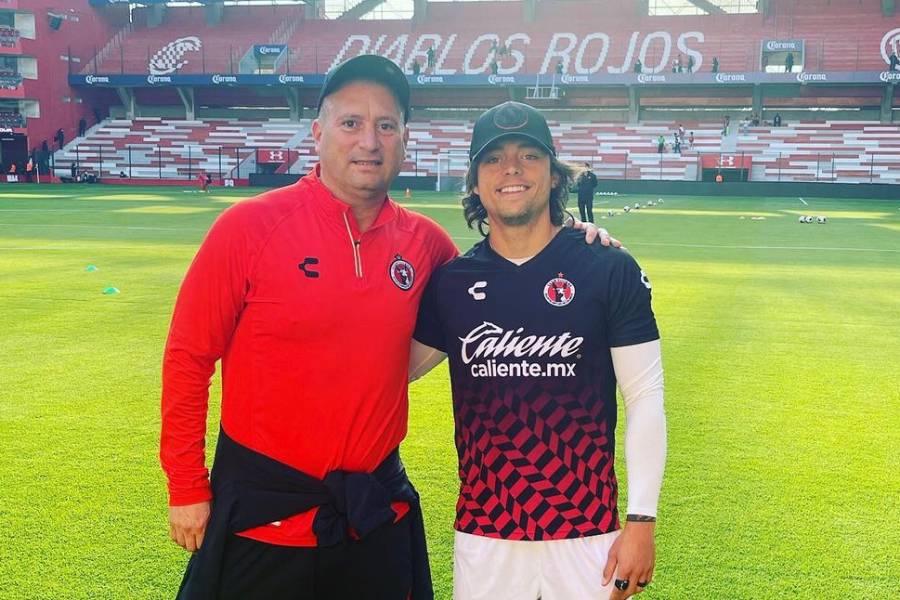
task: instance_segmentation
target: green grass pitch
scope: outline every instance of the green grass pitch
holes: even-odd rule
[[[659,511],[657,573],[645,599],[900,599],[900,202],[799,198],[665,197],[665,204],[622,216],[622,205],[652,198],[601,196],[594,207],[598,216],[613,208],[621,214],[599,222],[625,242],[653,280],[654,306],[664,343],[670,457]],[[186,268],[210,223],[222,209],[255,191],[231,190],[202,195],[192,189],[9,185],[0,194],[0,599],[172,599],[187,557],[167,539],[165,485],[157,460],[161,352],[176,291]],[[444,365],[411,388],[411,429],[404,448],[405,461],[423,497],[438,599],[451,598],[452,521],[457,487],[447,371]],[[465,250],[478,236],[465,228],[457,199],[449,194],[417,193],[404,203],[441,221]],[[800,214],[827,215],[827,225],[797,223]],[[217,431],[218,379],[213,386],[211,431]],[[103,295],[106,287],[118,287],[120,294]],[[625,481],[622,453],[618,475]]]

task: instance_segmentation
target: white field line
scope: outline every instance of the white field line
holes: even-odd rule
[[[0,223],[0,227],[4,226],[13,227],[29,227],[46,228],[50,227],[63,228],[79,228],[102,229],[131,230],[166,231],[185,231],[205,233],[208,229],[204,228],[192,228],[137,226],[111,225],[73,224],[51,224],[21,223]]]
[[[835,251],[862,252],[893,253],[900,253],[900,249],[886,249],[851,247],[821,247],[799,246],[768,246],[746,245],[723,245],[701,244],[692,244],[657,242],[637,242],[629,241],[628,245],[636,247],[643,245],[648,246],[678,247],[691,248],[726,249],[767,250]],[[454,239],[463,240],[481,240],[484,238],[478,237],[457,237]]]
[[[4,247],[0,246],[0,252],[13,251],[42,251],[83,252],[90,252],[95,253],[99,251],[116,250],[144,250],[152,246],[145,243],[145,245],[121,246],[110,246],[106,245],[90,246],[34,246],[12,247]]]

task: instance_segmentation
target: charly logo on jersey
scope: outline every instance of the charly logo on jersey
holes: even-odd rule
[[[412,265],[398,254],[390,266],[389,271],[390,277],[394,284],[402,290],[408,290],[413,286],[415,278],[415,271]]]
[[[558,307],[562,307],[567,305],[575,298],[575,287],[573,283],[564,277],[564,273],[559,273],[556,277],[547,282],[543,289],[543,295],[546,301],[552,305]]]
[[[307,278],[318,278],[320,274],[318,271],[313,268],[313,266],[319,264],[319,259],[316,257],[305,257],[303,262],[299,263],[298,266],[299,270],[302,271]]]
[[[643,268],[640,272],[640,278],[641,282],[648,290],[651,289],[651,284],[649,278]]]
[[[475,282],[472,286],[468,288],[467,292],[474,300],[479,301],[486,299],[486,294],[483,290],[487,287],[487,282],[482,280]]]

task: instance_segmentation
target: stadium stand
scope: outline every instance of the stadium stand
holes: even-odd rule
[[[487,51],[492,41],[484,37],[475,52],[471,51],[473,43],[490,31],[502,43],[517,33],[509,47],[524,56],[519,66],[513,53],[498,58],[499,68],[524,73],[551,73],[558,59],[548,48],[565,49],[569,43],[575,44],[564,63],[565,73],[576,73],[576,59],[587,68],[600,59],[603,69],[631,71],[635,59],[646,44],[644,71],[650,73],[668,71],[675,56],[687,56],[680,45],[698,52],[697,71],[708,71],[713,57],[717,57],[722,72],[759,70],[759,40],[792,38],[805,40],[806,70],[877,70],[885,68],[878,44],[890,19],[882,16],[876,2],[820,2],[812,0],[797,3],[793,13],[767,18],[757,14],[685,16],[637,16],[634,9],[610,13],[609,2],[571,2],[563,0],[546,0],[537,4],[538,13],[532,23],[524,23],[519,2],[431,3],[426,21],[420,24],[409,20],[366,20],[364,29],[354,20],[306,20],[298,8],[286,6],[258,7],[248,19],[248,7],[226,6],[222,23],[208,26],[199,7],[169,7],[162,27],[146,27],[143,10],[137,10],[134,29],[82,70],[86,73],[148,73],[151,59],[176,39],[200,39],[196,55],[180,61],[166,61],[166,50],[157,57],[179,73],[234,73],[242,56],[253,44],[286,43],[291,55],[285,67],[296,73],[321,73],[327,71],[336,59],[364,51],[386,54],[410,71],[416,51],[421,61],[428,47],[434,45],[441,67],[461,71],[465,65],[485,73],[488,69]],[[607,46],[601,36],[591,39],[579,60],[580,43],[600,30],[608,36]],[[433,72],[423,63],[422,73]],[[842,23],[837,33],[835,22]]]
[[[133,178],[187,179],[198,174],[201,170],[224,177],[237,177],[240,163],[245,174],[255,167],[253,149],[283,149],[297,135],[305,137],[309,129],[309,121],[293,122],[283,119],[272,119],[263,121],[217,120],[190,121],[155,118],[139,118],[132,121],[115,119],[105,121],[82,138],[77,138],[55,155],[55,171],[58,176],[68,176],[71,164],[76,161],[79,169],[96,173],[103,177],[117,178],[121,172]]]
[[[318,159],[308,120],[271,119],[260,121],[215,119],[190,121],[140,117],[134,120],[111,119],[74,140],[54,157],[57,175],[66,175],[72,162],[78,162],[80,169],[100,173],[102,177],[116,177],[122,171],[136,178],[186,179],[202,170],[225,177],[236,177],[256,167],[253,150],[286,150],[285,159],[278,172],[305,173]],[[738,135],[735,153],[751,156],[754,166],[751,181],[827,181],[900,183],[900,126],[846,120],[819,122],[785,122],[782,127],[750,127]],[[601,179],[698,180],[698,155],[722,153],[721,124],[697,122],[663,122],[628,125],[598,122],[549,122],[561,158],[580,164],[588,161]],[[468,165],[467,152],[473,122],[465,120],[435,120],[411,122],[407,161],[402,165],[402,176],[463,176]],[[672,133],[680,125],[694,134],[694,146],[684,145],[681,155],[671,151]],[[664,154],[657,153],[657,139],[662,134],[668,146]]]
[[[845,121],[828,121],[821,123],[787,122],[780,128],[752,128],[740,136],[739,150],[753,156],[756,166],[752,179],[764,181],[822,181],[839,180],[846,183],[900,183],[900,127],[883,125],[875,122]]]
[[[83,73],[153,73],[158,75],[168,73],[236,73],[240,60],[253,45],[270,43],[280,25],[300,18],[297,7],[281,6],[261,7],[253,11],[248,19],[248,7],[230,6],[225,8],[223,21],[216,25],[207,25],[202,7],[169,8],[165,21],[160,27],[146,27],[145,11],[136,11],[135,24],[127,30],[127,35],[121,35],[110,42],[99,60],[93,60],[83,68]]]
[[[73,118],[65,128],[67,145],[53,156],[56,174],[66,174],[73,162],[106,178],[124,172],[136,178],[184,180],[202,169],[229,178],[256,172],[304,174],[318,159],[306,117],[315,106],[320,76],[340,60],[365,52],[387,55],[411,73],[414,59],[420,61],[420,74],[437,76],[435,80],[412,77],[414,118],[402,177],[462,177],[467,167],[466,151],[475,113],[512,97],[553,111],[550,122],[562,157],[577,163],[589,162],[602,179],[699,181],[712,164],[701,155],[749,156],[751,181],[826,181],[900,183],[900,129],[894,123],[900,103],[884,53],[900,46],[897,18],[884,15],[878,0],[801,0],[775,3],[764,13],[667,16],[642,16],[632,0],[544,0],[533,5],[533,18],[525,18],[525,2],[429,2],[424,18],[401,20],[320,19],[305,15],[303,6],[222,6],[216,12],[202,6],[168,6],[163,10],[133,8],[133,22],[117,20],[113,9],[90,58],[72,62],[70,81],[81,98],[61,105],[81,117],[91,102],[113,117],[72,140]],[[813,78],[761,75],[766,41],[801,44],[797,68]],[[256,67],[271,80],[213,77],[158,80],[144,75],[253,74],[254,62],[247,60],[256,44],[287,46],[287,59]],[[738,126],[736,121],[756,112],[769,121],[776,110],[785,114],[782,128]],[[702,77],[671,73],[673,59],[692,57]],[[679,124],[694,135],[693,144],[672,152],[672,134]],[[439,75],[487,74],[495,56],[499,75],[517,74],[508,80],[471,77],[440,79]],[[643,79],[632,72],[640,56],[644,74],[665,74],[669,79]],[[17,73],[0,73],[0,88],[15,88]],[[563,91],[550,96],[531,95],[551,81]],[[721,118],[734,116],[733,132],[723,139]],[[278,159],[256,160],[267,149],[278,153]],[[435,65],[425,63],[427,48],[435,48]],[[713,56],[718,61],[721,78],[710,75]],[[305,78],[272,77],[271,73],[309,75]],[[657,152],[658,136],[666,139],[666,152]],[[613,77],[574,79],[588,72]],[[13,35],[0,29],[0,43]]]
[[[549,47],[565,48],[568,37],[553,43],[554,34],[564,33],[580,44],[588,34],[603,31],[610,37],[603,66],[630,71],[642,44],[648,44],[644,72],[665,72],[680,51],[676,45],[682,33],[686,44],[702,55],[696,69],[708,71],[713,57],[718,57],[721,71],[759,71],[759,43],[765,39],[805,39],[808,70],[884,69],[878,44],[889,20],[881,15],[875,3],[842,2],[798,2],[797,12],[781,18],[767,19],[758,14],[657,17],[628,16],[629,11],[611,13],[605,3],[575,2],[548,0],[537,4],[538,13],[532,23],[522,23],[521,6],[515,2],[431,3],[426,23],[416,24],[409,21],[367,21],[364,30],[355,21],[306,21],[299,25],[288,43],[292,53],[291,70],[298,72],[324,72],[342,52],[375,51],[399,60],[410,73],[411,55],[416,49],[421,53],[434,43],[442,67],[461,70],[468,57],[472,67],[487,70],[486,52],[491,41],[484,41],[480,51],[469,57],[471,45],[488,31],[498,35],[501,43],[515,33],[528,35],[528,43],[520,39],[511,42],[510,48],[524,53],[520,73],[550,72],[555,67],[556,57],[547,58]],[[585,48],[584,64],[589,67],[600,55],[603,41],[599,38]],[[563,71],[574,74],[577,45]],[[500,67],[515,68],[513,55],[499,58]],[[651,33],[668,33],[671,46],[666,52],[662,34],[649,39]],[[630,36],[636,35],[635,51],[629,56]],[[837,36],[835,20],[843,23]]]

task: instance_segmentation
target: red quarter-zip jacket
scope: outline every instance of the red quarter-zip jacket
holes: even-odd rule
[[[204,448],[209,383],[217,360],[222,360],[222,426],[235,441],[320,479],[333,470],[370,472],[406,437],[408,416],[407,375],[410,343],[420,298],[433,270],[456,256],[457,250],[448,235],[436,223],[387,199],[373,225],[361,234],[349,206],[334,197],[318,177],[318,167],[295,184],[241,202],[226,210],[213,224],[186,275],[177,298],[163,361],[161,462],[168,478],[170,505],[186,505],[211,499]],[[316,509],[277,523],[244,532],[245,537],[279,545],[312,546],[317,542],[311,528]],[[394,506],[402,516],[406,506]]]

